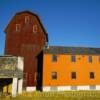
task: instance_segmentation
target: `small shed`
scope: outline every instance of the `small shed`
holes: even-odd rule
[[[19,94],[22,93],[23,81],[23,58],[21,57],[12,56],[4,55],[5,56],[0,56],[0,93],[3,94],[1,93],[6,93],[11,94],[14,98],[17,94],[18,92]]]

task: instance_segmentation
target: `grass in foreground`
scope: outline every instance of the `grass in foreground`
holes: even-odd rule
[[[5,97],[7,98],[0,98],[0,100],[100,100],[100,91],[67,91],[65,92],[33,92],[29,93],[25,92],[23,94],[19,95],[15,98]]]

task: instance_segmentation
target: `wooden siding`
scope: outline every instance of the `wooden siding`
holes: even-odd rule
[[[35,15],[28,12],[24,12],[17,14],[13,17],[11,21],[8,25],[5,31],[6,31],[6,37],[5,50],[5,54],[11,55],[20,56],[24,57],[24,73],[27,73],[24,75],[27,75],[26,78],[27,83],[24,83],[28,85],[26,86],[35,86],[36,84],[35,77],[34,79],[35,75],[36,71],[37,73],[37,55],[40,53],[44,46],[46,41],[47,41],[46,34],[45,32],[44,34],[44,30],[40,23],[40,20]],[[20,30],[19,32],[16,32],[16,24],[20,24],[21,29]],[[37,33],[34,33],[33,30],[33,26],[36,25],[37,25],[38,31],[37,29]],[[29,16],[29,23],[25,23],[25,16]]]

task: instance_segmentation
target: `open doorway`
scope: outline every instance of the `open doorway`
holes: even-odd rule
[[[7,93],[7,94],[11,94],[12,88],[12,78],[0,78],[0,94]]]

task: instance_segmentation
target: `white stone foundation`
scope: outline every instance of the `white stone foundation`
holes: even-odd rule
[[[90,90],[89,86],[77,86],[77,90]]]
[[[89,86],[47,86],[43,87],[43,91],[48,91],[46,92],[51,91],[65,91],[78,90],[76,91],[81,90],[100,90],[100,85],[91,86],[87,85]],[[92,87],[92,88],[91,89],[91,87]]]
[[[36,91],[36,87],[26,87],[26,91],[29,92]]]
[[[100,90],[100,85],[96,85],[96,90]]]

